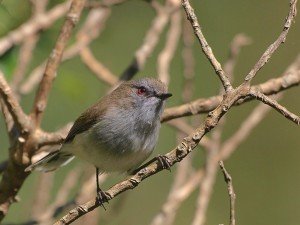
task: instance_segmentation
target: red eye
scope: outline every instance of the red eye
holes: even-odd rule
[[[141,87],[137,89],[137,94],[140,95],[144,95],[146,93],[146,89],[143,87]]]

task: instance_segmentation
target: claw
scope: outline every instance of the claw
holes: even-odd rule
[[[104,209],[105,211],[106,209],[104,205],[104,203],[109,203],[110,198],[108,194],[100,189],[98,190],[97,191],[97,201]]]
[[[160,163],[162,165],[163,169],[166,169],[170,171],[171,173],[171,165],[168,158],[166,157],[168,156],[162,155],[158,155],[156,158]]]

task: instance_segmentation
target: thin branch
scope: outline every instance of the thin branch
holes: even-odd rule
[[[220,103],[222,99],[221,95],[217,96],[213,96],[206,99],[198,99],[188,103],[182,105],[169,108],[165,109],[161,121],[163,122],[182,117],[204,113],[206,113],[216,108]],[[271,79],[268,81],[259,85],[252,86],[253,89],[260,90],[263,94],[267,95],[271,95],[275,94],[292,87],[300,84],[300,70],[294,70],[296,71],[286,73],[281,77],[275,79]],[[254,99],[256,98],[249,96],[245,99],[241,99],[234,105],[239,105]],[[299,56],[298,60],[300,59]]]
[[[54,177],[54,173],[43,173],[39,174],[37,186],[35,188],[36,191],[35,194],[31,210],[31,217],[36,218],[40,215],[47,210],[47,205],[49,201],[50,197],[51,190],[53,185]]]
[[[297,2],[297,0],[291,0],[290,3],[290,7],[289,12],[284,25],[283,30],[275,42],[270,45],[258,61],[253,68],[245,78],[245,82],[250,83],[260,69],[268,62],[272,55],[278,48],[281,44],[285,42],[286,38],[287,35],[296,15],[297,10],[296,6]]]
[[[194,214],[194,217],[191,224],[194,225],[203,225],[205,222],[206,218],[206,214],[212,193],[213,193],[213,187],[216,179],[217,171],[217,160],[216,162],[215,157],[218,153],[219,149],[220,136],[214,135],[216,134],[220,134],[221,132],[221,127],[219,130],[219,126],[213,131],[212,137],[213,136],[212,138],[214,142],[209,146],[208,151],[205,162],[203,178],[201,183],[200,184],[199,189],[199,193],[197,198],[196,207]]]
[[[177,48],[181,32],[181,19],[182,21],[181,11],[177,10],[171,16],[170,23],[170,27],[167,36],[166,43],[164,48],[159,55],[157,61],[158,69],[157,67],[158,75],[159,79],[163,82],[168,86],[170,79],[170,74],[169,72],[171,61]],[[178,2],[178,8],[180,4],[180,1],[176,1]]]
[[[163,31],[169,20],[170,14],[173,10],[175,10],[173,6],[170,2],[170,0],[167,0],[165,6],[161,6],[155,1],[151,1],[152,6],[156,9],[157,16],[153,20],[151,26],[148,30],[145,36],[144,40],[142,44],[136,52],[133,60],[129,66],[125,70],[120,77],[120,80],[129,80],[138,72],[144,68],[146,61],[153,51],[159,40],[160,36]]]
[[[242,33],[235,35],[230,45],[230,49],[229,56],[227,60],[224,64],[224,70],[228,75],[231,82],[233,81],[232,77],[233,77],[234,68],[235,68],[238,56],[242,47],[246,46],[252,43],[252,40],[246,35]]]
[[[226,116],[223,116],[222,120],[221,120],[216,128],[212,132],[210,145],[206,147],[208,151],[205,165],[204,176],[203,180],[200,184],[199,193],[197,200],[196,211],[195,209],[194,218],[192,224],[201,225],[205,223],[206,218],[206,214],[212,194],[214,184],[216,179],[217,173],[218,161],[215,159],[219,153],[221,148],[222,136],[223,130],[226,120]],[[230,75],[229,76],[230,81],[232,81],[234,77],[233,74],[234,69],[238,55],[239,55],[240,49],[246,42],[246,37],[240,34],[234,37],[230,47],[230,53],[228,58],[224,65],[225,72]],[[219,92],[221,95],[223,92],[223,86],[221,85]]]
[[[91,51],[87,46],[86,48],[82,49],[80,53],[81,59],[84,64],[96,75],[99,80],[103,81],[111,86],[117,84],[118,80],[118,78],[107,68],[100,62],[94,57]]]
[[[251,96],[259,100],[275,109],[277,111],[285,117],[298,125],[300,125],[300,117],[287,110],[286,108],[282,106],[276,101],[265,95],[259,91],[252,88],[251,87],[250,94]]]
[[[13,79],[11,83],[11,88],[15,91],[13,92],[18,93],[18,88],[20,83],[23,79],[26,72],[28,66],[32,58],[34,48],[35,48],[37,42],[38,42],[40,35],[36,33],[30,36],[26,37],[20,48],[18,62],[13,74]],[[45,10],[48,2],[48,0],[33,0],[31,1],[32,11],[32,20],[38,19],[38,16],[45,14]]]
[[[30,2],[33,8],[34,13],[39,14],[44,13],[46,8],[49,1],[50,0],[30,0]]]
[[[192,26],[194,30],[194,32],[198,39],[200,44],[201,44],[202,50],[206,56],[213,67],[221,82],[225,90],[225,92],[232,91],[233,89],[232,85],[231,85],[227,75],[214,55],[212,50],[205,38],[203,34],[196,15],[195,16],[194,10],[191,6],[188,0],[182,0],[182,4],[185,10],[187,17],[187,18],[191,23]]]
[[[50,224],[53,222],[54,216],[57,212],[56,211],[64,205],[67,200],[70,193],[77,183],[80,175],[80,170],[82,170],[78,167],[76,167],[76,168],[72,170],[67,174],[65,179],[55,198],[54,202],[49,206],[48,205],[47,210],[33,218],[33,221],[37,222],[39,224]]]
[[[84,23],[78,32],[76,36],[77,37],[77,41],[65,50],[63,54],[62,61],[63,62],[72,58],[79,54],[81,50],[87,46],[97,37],[98,37],[105,24],[106,20],[110,14],[110,8],[104,7],[106,8],[100,8],[91,10],[88,15]],[[46,60],[34,69],[28,77],[22,84],[20,88],[20,93],[24,95],[29,93],[41,80],[46,66]]]
[[[255,107],[251,113],[243,122],[235,133],[223,143],[220,151],[217,157],[217,161],[224,160],[228,159],[230,155],[234,152],[241,143],[246,140],[246,139],[250,134],[251,131],[258,125],[271,109],[271,108],[266,105],[262,103],[259,104],[259,105]],[[278,97],[280,96],[275,96]]]
[[[173,224],[174,218],[175,220],[176,213],[178,209],[184,200],[186,200],[197,187],[197,186],[201,181],[203,176],[203,172],[204,171],[200,170],[198,171],[193,173],[184,184],[183,184],[177,188],[172,189],[169,193],[168,197],[166,201],[162,207],[160,211],[153,219],[151,223],[151,225],[169,225]],[[183,164],[182,162],[180,165]]]
[[[150,224],[153,225],[169,225],[173,224],[179,209],[184,200],[188,198],[195,189],[202,178],[195,179],[194,175],[191,175],[192,171],[192,164],[191,166],[192,155],[188,156],[182,162],[177,165],[176,171],[172,185],[167,198],[163,204],[160,210],[152,220]],[[182,92],[182,98],[183,102],[189,101],[192,97],[193,92],[194,82],[193,83],[195,73],[194,70],[194,66],[193,45],[194,41],[192,32],[188,32],[191,28],[185,19],[183,24],[183,30],[182,34],[183,44],[182,57],[184,65],[184,69],[183,73],[184,77],[184,86]],[[177,140],[180,141],[185,135],[193,132],[192,126],[188,124],[188,123],[184,118],[176,120],[170,121],[167,124],[171,125],[177,128]],[[208,144],[204,145],[204,136],[200,143],[206,149]],[[200,170],[200,176],[201,178],[203,172]],[[191,182],[193,182],[191,186]]]
[[[188,20],[184,20],[182,24],[183,25],[182,36],[183,46],[182,53],[182,57],[184,68],[183,75],[185,79],[185,80],[182,93],[182,98],[184,103],[191,101],[194,91],[195,87],[194,83],[195,71],[195,60],[193,52],[194,42],[194,36],[192,33],[192,29],[189,24]]]
[[[3,100],[15,123],[21,131],[28,131],[30,125],[30,121],[28,117],[23,111],[18,101],[9,86],[5,79],[3,74],[1,70],[0,73],[0,94]]]
[[[230,200],[230,225],[234,225],[236,224],[235,213],[235,205],[236,195],[234,191],[232,182],[232,178],[226,169],[222,160],[221,162],[220,160],[219,164],[224,176],[225,182],[227,183],[227,187]]]
[[[22,81],[26,72],[26,70],[31,60],[32,56],[33,50],[35,47],[38,40],[38,36],[37,35],[33,35],[33,36],[28,37],[24,42],[20,48],[19,58],[18,59],[18,63],[15,70],[13,74],[13,78],[11,83],[11,87],[14,91],[16,94],[18,91],[18,87],[19,85]]]
[[[63,26],[56,42],[55,46],[50,55],[45,69],[44,75],[37,92],[34,104],[32,111],[32,116],[36,124],[36,126],[40,126],[41,121],[43,113],[46,107],[47,101],[51,87],[52,87],[52,83],[56,75],[56,72],[61,60],[64,50],[71,35],[73,29],[79,20],[81,12],[85,4],[85,0],[73,0],[69,11]]]
[[[69,123],[67,124],[55,132],[51,133],[46,132],[39,130],[38,133],[39,139],[37,140],[38,148],[40,148],[46,145],[57,145],[61,144],[67,135],[69,131],[73,124],[74,123]]]
[[[8,50],[15,45],[19,44],[24,41],[27,37],[32,35],[36,33],[40,30],[42,29],[46,29],[53,25],[54,22],[61,17],[66,14],[69,8],[71,0],[69,0],[52,8],[52,9],[45,14],[42,14],[36,18],[30,20],[26,22],[18,28],[16,30],[12,31],[7,35],[4,37],[0,39],[0,55],[2,55]]]

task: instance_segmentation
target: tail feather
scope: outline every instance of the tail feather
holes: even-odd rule
[[[72,154],[57,150],[57,151],[52,152],[47,155],[38,161],[34,163],[25,169],[25,172],[33,171],[34,170],[46,172],[52,171],[69,163],[74,157]]]

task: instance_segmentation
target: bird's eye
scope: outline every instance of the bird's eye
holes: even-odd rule
[[[146,92],[146,88],[144,87],[139,87],[137,90],[137,94],[140,95],[144,95]]]

